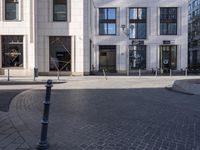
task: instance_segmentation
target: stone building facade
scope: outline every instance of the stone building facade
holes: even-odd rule
[[[150,70],[154,68],[179,70],[187,67],[188,31],[188,4],[187,0],[174,0],[170,2],[167,0],[136,0],[134,1],[126,0],[35,0],[0,0],[0,70],[1,74],[6,74],[6,70],[9,69],[13,75],[24,75],[29,76],[33,75],[34,68],[38,68],[40,75],[54,75],[58,70],[64,75],[89,75],[91,71],[102,71],[103,69],[109,72],[130,72],[136,69]]]

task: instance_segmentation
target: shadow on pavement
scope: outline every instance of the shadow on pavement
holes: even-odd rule
[[[9,108],[9,106],[13,98],[18,94],[24,91],[25,90],[0,90],[0,111],[7,112],[8,112]]]

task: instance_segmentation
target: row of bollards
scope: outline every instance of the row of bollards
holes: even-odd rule
[[[41,123],[42,124],[41,131],[41,135],[39,143],[37,147],[38,150],[44,150],[49,148],[49,146],[47,138],[48,128],[49,118],[50,102],[51,93],[51,89],[53,86],[52,80],[48,80],[46,86],[46,92],[45,101],[43,102],[44,106],[43,117]]]
[[[155,70],[155,73],[153,69],[152,68],[152,72],[154,72],[156,78],[157,76],[158,78],[158,69]],[[140,68],[138,71],[138,76],[141,77],[142,76],[142,72]],[[169,72],[169,76],[172,77],[173,76],[172,71],[172,69],[170,69]],[[188,69],[185,69],[185,72],[184,74],[187,78],[188,74]],[[164,74],[163,71],[164,70],[161,70],[161,74]]]

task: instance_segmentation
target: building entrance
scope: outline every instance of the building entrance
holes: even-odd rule
[[[177,46],[173,46],[175,45],[171,46],[160,46],[160,64],[161,70],[162,68],[164,72],[168,72],[170,69],[175,70],[177,69]]]
[[[99,49],[99,70],[102,71],[103,69],[108,72],[116,72],[116,46],[100,46]]]

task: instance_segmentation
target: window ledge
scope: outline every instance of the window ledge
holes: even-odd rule
[[[17,22],[23,22],[25,20],[3,20],[3,22],[9,22],[7,23],[12,22],[10,23]]]

